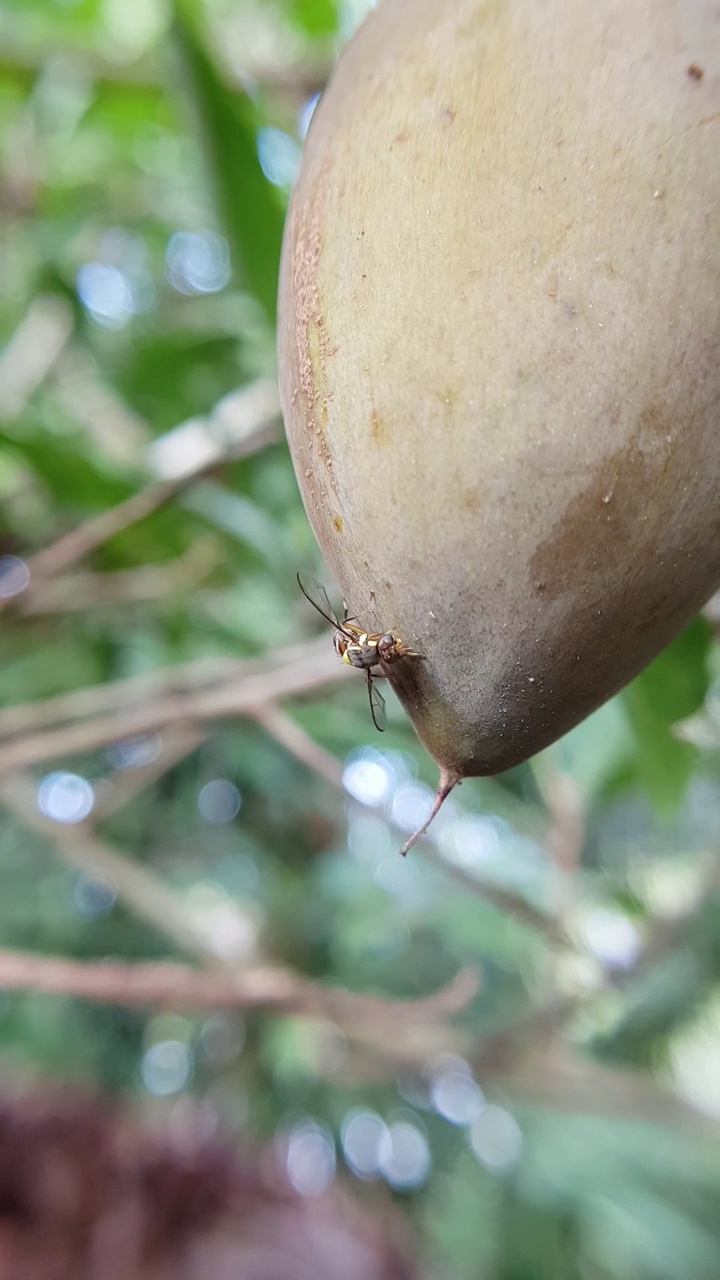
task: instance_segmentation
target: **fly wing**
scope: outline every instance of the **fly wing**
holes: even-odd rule
[[[315,609],[334,627],[340,628],[340,624],[330,603],[326,590],[312,575],[298,572],[297,577],[298,584],[302,592]]]
[[[366,669],[369,699],[373,723],[378,731],[384,731],[386,724],[386,707],[385,700],[372,676],[370,669]]]

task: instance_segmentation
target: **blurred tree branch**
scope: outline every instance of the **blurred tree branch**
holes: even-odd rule
[[[477,993],[478,976],[469,969],[461,971],[447,984],[430,996],[412,999],[370,996],[319,984],[290,971],[269,966],[221,971],[201,971],[173,963],[130,964],[107,961],[98,964],[16,951],[0,950],[0,986],[7,990],[25,990],[66,995],[107,1003],[154,1006],[170,1009],[232,1008],[241,1009],[269,1008],[316,1017],[326,1017],[342,1025],[394,1021],[422,1022],[442,1019],[462,1010]]]
[[[0,773],[85,751],[127,738],[171,728],[178,723],[205,722],[233,716],[252,714],[257,707],[280,698],[306,693],[347,677],[348,669],[340,662],[324,636],[316,641],[269,654],[263,665],[236,663],[232,673],[226,671],[204,688],[192,689],[156,687],[151,695],[146,683],[144,696],[134,701],[125,682],[119,682],[112,693],[114,709],[72,719],[72,694],[62,698],[67,722],[46,729],[38,725],[37,710],[31,703],[26,710],[33,726],[25,733],[18,726],[22,709],[12,708],[14,731],[4,735],[0,727]],[[75,706],[87,712],[89,690],[79,690]],[[103,703],[102,692],[96,701]]]
[[[0,353],[0,420],[10,419],[20,414],[30,398],[44,380],[70,340],[74,324],[72,310],[65,300],[54,294],[45,294],[34,299],[15,331]]]
[[[147,517],[221,463],[244,458],[277,441],[279,434],[277,414],[273,414],[257,424],[231,448],[205,459],[196,469],[183,472],[172,479],[155,481],[126,500],[77,526],[28,560],[31,585],[36,586],[44,580],[65,569],[129,526]],[[4,601],[0,599],[0,606],[11,604],[14,598]]]
[[[135,569],[102,573],[74,573],[40,581],[39,586],[31,584],[18,600],[17,611],[24,615],[35,616],[88,610],[112,605],[154,600],[195,587],[205,579],[220,562],[219,549],[211,537],[194,543],[184,554],[170,561],[143,565]]]
[[[557,927],[552,917],[522,897],[483,877],[469,874],[461,868],[440,859],[426,840],[418,845],[418,854],[451,880],[486,901],[500,911],[511,915],[529,927],[540,932],[548,941],[559,944],[568,942],[562,931]],[[296,722],[274,703],[261,705],[250,713],[277,742],[308,767],[334,786],[344,791],[342,764],[315,742]]]
[[[65,862],[92,877],[104,874],[116,888],[119,897],[139,918],[144,920],[183,951],[207,963],[222,964],[223,958],[213,946],[208,930],[198,922],[179,896],[150,871],[95,834],[91,820],[73,825],[66,825],[47,818],[37,809],[36,789],[31,778],[17,772],[0,780],[0,801],[27,827],[48,839]]]

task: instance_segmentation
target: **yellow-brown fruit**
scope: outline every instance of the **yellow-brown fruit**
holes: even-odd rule
[[[630,680],[690,618],[720,581],[720,6],[710,0],[382,0],[345,51],[312,122],[286,229],[280,296],[280,373],[285,422],[305,504],[321,547],[351,609],[368,629],[393,632],[426,656],[386,671],[447,781],[506,769],[553,741]]]

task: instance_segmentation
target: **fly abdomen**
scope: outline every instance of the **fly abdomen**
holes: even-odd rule
[[[368,670],[377,665],[380,660],[376,641],[365,634],[359,634],[357,641],[348,643],[344,659],[351,665],[358,668]]]

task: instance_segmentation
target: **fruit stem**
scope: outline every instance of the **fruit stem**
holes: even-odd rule
[[[439,783],[429,815],[424,823],[405,843],[400,850],[401,856],[405,857],[408,851],[426,832],[447,797],[453,789],[461,780],[460,774],[441,767]]]

